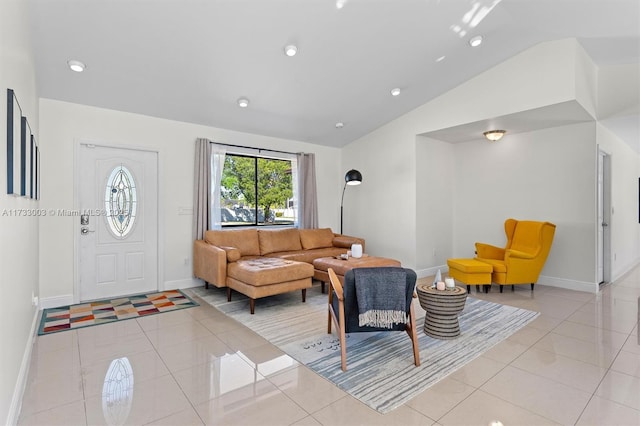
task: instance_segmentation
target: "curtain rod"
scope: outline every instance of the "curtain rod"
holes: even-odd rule
[[[237,145],[233,144],[221,143],[212,141],[208,141],[213,144],[231,147],[250,149],[258,150],[258,152],[262,151],[266,151],[279,153],[297,155],[297,154],[301,154],[303,152],[292,152],[277,150],[263,148],[259,148],[247,146]]]

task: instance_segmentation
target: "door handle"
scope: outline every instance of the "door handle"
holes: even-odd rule
[[[96,231],[90,230],[89,229],[89,228],[85,226],[84,226],[82,227],[81,228],[81,235],[86,235],[91,232],[91,233]]]
[[[604,222],[602,224],[603,227],[607,227],[608,225],[608,223]]]

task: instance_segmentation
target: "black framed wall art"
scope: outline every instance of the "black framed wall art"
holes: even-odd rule
[[[7,194],[21,195],[21,160],[22,152],[21,154],[22,136],[27,131],[23,127],[22,111],[15,94],[12,89],[7,89],[7,135],[6,142],[7,164]],[[23,123],[26,125],[26,118]]]

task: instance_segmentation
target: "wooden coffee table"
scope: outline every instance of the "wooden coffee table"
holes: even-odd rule
[[[450,290],[438,290],[431,287],[431,284],[417,284],[416,289],[420,305],[425,310],[424,331],[428,336],[439,339],[453,339],[460,335],[458,316],[465,306],[467,296],[467,292],[463,287],[457,286]]]
[[[394,259],[374,256],[369,256],[365,254],[360,258],[355,258],[351,257],[347,260],[340,259],[332,257],[318,258],[313,261],[314,271],[314,279],[321,281],[321,287],[323,294],[325,290],[325,283],[329,282],[328,269],[332,268],[342,284],[344,281],[344,275],[348,270],[356,268],[394,266],[401,266],[400,262]]]

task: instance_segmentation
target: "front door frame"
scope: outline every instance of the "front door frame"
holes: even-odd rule
[[[164,269],[161,262],[164,257],[164,242],[165,238],[164,233],[164,215],[163,211],[160,207],[163,201],[163,186],[161,185],[163,173],[161,157],[160,151],[146,147],[118,144],[101,141],[95,141],[87,139],[77,139],[74,143],[74,156],[73,169],[74,173],[73,186],[73,211],[80,212],[80,194],[78,182],[81,176],[79,176],[80,164],[79,165],[81,145],[91,145],[109,148],[152,152],[156,153],[158,185],[157,192],[157,234],[158,238],[157,259],[157,276],[158,282],[157,291],[164,291]],[[73,230],[74,234],[73,243],[74,262],[73,269],[73,303],[80,303],[80,266],[79,262],[80,230],[80,218],[78,213],[77,217],[73,216]]]

